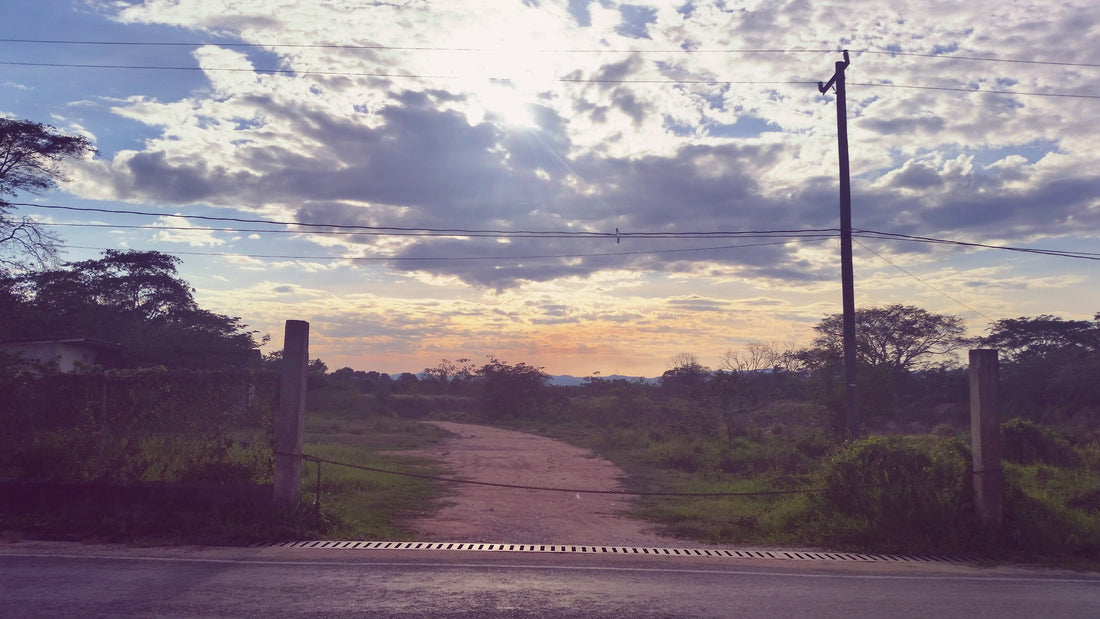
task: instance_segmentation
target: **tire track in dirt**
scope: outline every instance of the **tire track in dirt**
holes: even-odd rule
[[[424,541],[658,546],[674,544],[674,539],[657,535],[648,524],[622,515],[631,505],[630,495],[587,494],[513,489],[469,484],[452,484],[444,507],[432,516],[415,520],[411,524]],[[457,435],[435,446],[402,453],[440,460],[454,477],[477,481],[530,486],[622,491],[622,470],[588,450],[545,437],[485,426],[439,421],[431,423]]]

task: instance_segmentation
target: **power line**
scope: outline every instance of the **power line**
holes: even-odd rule
[[[1050,250],[1038,248],[993,245],[975,242],[960,241],[876,231],[872,230],[855,230],[854,234],[866,238],[891,239],[913,242],[936,244],[946,244],[986,249],[994,249],[1027,253],[1091,260],[1100,260],[1100,253],[1056,250]]]
[[[885,50],[851,50],[856,53],[897,56],[918,57],[938,59],[1001,63],[1025,64],[1047,66],[1083,67],[1090,68],[1099,68],[1100,64],[1096,63],[1081,63],[1058,61],[1041,61],[1020,59],[964,56],[944,54],[922,53],[905,52]]]
[[[995,94],[1000,95],[1026,96],[1091,99],[1100,99],[1100,95],[1064,93],[1050,93],[1026,91],[987,90],[958,87],[942,87],[879,83],[851,83],[849,85],[876,88],[890,88],[937,91],[956,92],[987,95]]]
[[[16,206],[45,209],[165,218],[173,218],[240,223],[303,227],[310,230],[294,231],[300,233],[327,233],[331,230],[347,233],[372,234],[390,236],[458,236],[500,238],[586,238],[605,239],[656,238],[679,239],[707,237],[712,238],[728,238],[758,235],[775,236],[830,235],[836,230],[830,228],[730,231],[674,232],[609,232],[587,231],[475,229],[380,226],[349,224],[302,222],[247,218],[173,214],[145,211],[14,202],[9,204]],[[244,232],[252,230],[225,229]]]
[[[858,241],[855,241],[860,247],[892,266],[904,274],[939,294],[991,322],[994,320],[981,312],[941,290],[892,261]]]
[[[292,49],[326,49],[390,51],[471,52],[479,53],[492,52],[511,53],[516,51],[510,48],[441,46],[415,46],[371,44],[305,43],[283,43],[271,42],[265,43],[200,41],[184,42],[140,41],[110,41],[0,38],[0,43],[109,46],[193,47],[214,46],[235,48]],[[696,49],[686,48],[638,49],[595,48],[530,48],[521,51],[533,53],[595,54],[610,53],[714,54],[724,53],[749,54],[830,53],[836,53],[837,49],[773,49],[739,48]]]
[[[400,78],[409,79],[468,80],[472,78],[462,75],[439,75],[367,72],[331,71],[288,69],[269,69],[226,67],[165,66],[102,64],[30,62],[18,61],[0,61],[1,65],[63,68],[137,70],[211,72],[238,72],[271,75],[306,75],[352,77]],[[796,85],[815,84],[816,82],[793,80],[725,80],[703,79],[696,80],[682,79],[615,79],[593,78],[544,78],[539,81],[592,84],[611,83],[639,84],[738,85]],[[505,81],[513,78],[488,76],[482,79]]]
[[[35,62],[18,61],[0,61],[0,65],[61,68],[172,71],[249,73],[267,75],[337,76],[342,77],[367,77],[397,79],[451,80],[471,80],[471,76],[370,72],[332,71],[289,69],[272,69],[224,67],[171,66]],[[817,82],[802,80],[730,80],[708,79],[632,79],[576,78],[538,78],[538,81],[585,84],[714,85],[817,85]],[[849,85],[876,88],[891,88],[966,93],[988,95],[1002,95],[1100,100],[1100,95],[1072,93],[1050,93],[1030,91],[987,90],[973,88],[877,83],[853,83]],[[488,76],[480,79],[506,81],[514,78]]]
[[[311,234],[367,234],[378,236],[468,237],[481,238],[536,238],[541,239],[570,238],[601,239],[608,240],[639,239],[762,238],[786,237],[792,239],[834,238],[839,231],[834,228],[752,230],[743,231],[613,232],[544,230],[461,229],[445,228],[373,226],[329,223],[299,222],[259,219],[158,213],[146,211],[24,203],[8,203],[14,206],[71,211],[201,220],[303,227],[309,230],[291,231],[255,230],[260,233],[267,232]],[[853,236],[860,238],[949,245],[1037,254],[1077,259],[1100,261],[1100,253],[999,245],[853,228]],[[253,232],[251,229],[224,228],[214,231]],[[70,224],[75,226],[104,227],[112,224]],[[181,230],[202,230],[197,228],[180,227]],[[150,229],[167,229],[160,226],[149,226]]]
[[[692,253],[782,245],[794,242],[825,241],[832,237],[797,239],[759,243],[660,250],[647,250],[616,252],[483,256],[309,256],[299,255],[253,254],[237,252],[216,252],[174,251],[164,252],[172,255],[187,256],[222,257],[240,257],[245,258],[312,261],[385,262],[440,262],[473,261],[508,262],[528,260],[591,258]],[[72,245],[67,247],[87,250],[104,251],[111,248]]]
[[[124,229],[160,231],[244,233],[261,234],[328,235],[351,236],[424,237],[442,237],[535,238],[539,239],[570,238],[557,236],[553,233],[544,234],[532,233],[525,235],[475,234],[433,233],[389,232],[379,231],[365,232],[346,230],[312,230],[308,231],[281,229],[177,226],[66,222],[40,222],[36,225],[58,227]],[[703,238],[765,238],[788,237],[802,239],[827,239],[835,237],[835,230],[817,229],[802,230],[749,231],[739,232],[650,233],[620,233],[619,238],[644,238],[667,239]]]
[[[512,52],[508,49],[484,47],[412,46],[373,44],[301,43],[205,41],[179,42],[155,41],[114,41],[0,38],[0,43],[64,45],[176,47],[193,47],[214,46],[235,48],[290,49],[328,49],[388,51],[473,52]],[[572,53],[581,54],[604,53],[717,54],[770,54],[839,53],[841,49],[789,48],[711,48],[618,49],[612,48],[534,48],[522,51],[533,53]],[[1088,63],[1061,61],[1047,61],[980,56],[911,52],[886,49],[849,49],[850,53],[965,61],[1091,68],[1100,68],[1100,63]]]

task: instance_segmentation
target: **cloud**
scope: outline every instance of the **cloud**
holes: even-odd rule
[[[184,219],[163,217],[152,223],[154,227],[166,228],[153,234],[152,239],[159,242],[187,244],[192,247],[215,247],[224,245],[226,241],[218,237],[213,230],[195,229],[197,227]]]
[[[1092,101],[928,90],[932,87],[1041,92],[1091,92],[1100,87],[1100,75],[1075,67],[963,61],[942,56],[1054,59],[1048,42],[1077,36],[1100,16],[1092,5],[1046,7],[1042,20],[1026,7],[981,1],[965,7],[918,1],[905,7],[842,11],[833,3],[786,2],[739,7],[702,1],[671,7],[616,2],[497,3],[490,10],[386,4],[356,7],[247,0],[226,11],[215,2],[153,2],[104,8],[120,22],[160,24],[264,43],[334,43],[360,48],[270,47],[252,52],[206,45],[193,53],[209,85],[177,101],[139,95],[116,102],[114,113],[160,132],[141,147],[80,164],[71,186],[84,195],[166,205],[202,204],[313,223],[448,230],[514,230],[676,233],[837,228],[835,100],[815,87],[832,73],[838,55],[794,50],[851,48],[848,95],[856,227],[912,234],[1010,242],[1095,231],[1097,190]],[[797,241],[771,245],[726,239],[628,239],[619,244],[546,237],[514,239],[508,244],[457,232],[443,236],[300,236],[326,250],[382,259],[392,274],[440,283],[457,281],[497,292],[537,283],[597,278],[601,273],[631,271],[748,281],[777,288],[816,285],[834,278],[835,266]],[[526,98],[533,126],[510,126],[490,95],[493,88]],[[1091,63],[1087,46],[1059,46],[1059,58]],[[274,75],[251,72],[262,62],[300,72]],[[926,246],[904,245],[896,250],[914,259],[931,253]],[[750,54],[717,51],[757,48],[793,50],[788,53]]]

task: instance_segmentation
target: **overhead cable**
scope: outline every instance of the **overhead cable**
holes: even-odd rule
[[[302,227],[301,234],[332,234],[336,231],[346,234],[366,234],[382,236],[469,237],[475,238],[598,239],[612,240],[633,239],[659,239],[782,238],[799,239],[834,238],[840,232],[834,228],[755,230],[736,231],[614,232],[543,230],[460,229],[440,228],[376,226],[328,223],[300,222],[258,219],[158,213],[145,211],[23,203],[8,203],[14,206],[74,211],[243,223]],[[853,228],[853,237],[880,240],[894,240],[930,244],[939,244],[1028,253],[1069,258],[1100,261],[1100,253],[999,245]],[[225,228],[211,231],[242,232],[275,232],[286,233],[286,231]],[[113,224],[71,224],[77,226],[101,227]],[[201,231],[190,227],[178,227],[182,230]],[[168,229],[161,226],[150,226],[149,229]],[[327,257],[324,259],[346,259],[342,257]]]
[[[286,221],[265,219],[175,214],[133,210],[31,203],[9,203],[15,206],[56,210],[185,219],[253,224],[260,224],[302,227],[297,233],[331,233],[336,230],[345,233],[370,233],[389,236],[450,236],[504,238],[599,238],[606,239],[661,238],[681,239],[705,237],[716,238],[756,235],[804,235],[833,234],[835,228],[764,230],[680,232],[607,232],[572,230],[534,230],[472,229],[386,226]],[[250,232],[255,230],[225,229],[229,231]]]
[[[166,66],[106,64],[30,62],[21,61],[0,61],[0,65],[65,68],[136,70],[214,72],[229,72],[271,75],[305,75],[399,79],[450,80],[471,80],[471,76],[459,75],[439,75],[375,72],[330,71],[289,69],[267,69],[232,67]],[[584,84],[717,85],[808,85],[817,86],[818,82],[805,80],[731,80],[709,79],[636,79],[576,78],[537,78],[537,81]],[[852,83],[849,85],[876,88],[889,88],[968,93],[986,95],[1004,95],[1038,97],[1070,98],[1100,100],[1100,95],[1076,93],[1052,93],[1029,91],[984,90],[977,88],[914,85],[883,83]],[[485,81],[507,81],[514,78],[498,76],[486,76]]]
[[[310,261],[357,262],[438,262],[473,261],[510,262],[528,260],[591,258],[691,253],[783,245],[794,242],[825,241],[827,237],[822,238],[792,239],[771,242],[673,249],[612,252],[516,255],[446,256],[341,256],[325,255],[317,256],[274,254],[254,254],[239,252],[169,251],[164,253],[183,256],[230,257]],[[104,251],[111,248],[83,246],[68,246],[77,249]]]
[[[194,47],[215,46],[232,48],[287,49],[330,49],[384,51],[473,52],[513,52],[505,48],[457,46],[421,46],[370,44],[310,43],[254,42],[230,41],[199,41],[183,42],[161,41],[122,41],[0,38],[1,43],[65,45],[178,47]],[[578,48],[535,48],[522,50],[531,53],[601,54],[606,53],[715,54],[812,54],[838,53],[843,50],[835,48],[704,48],[678,47],[657,49]],[[1048,60],[1035,60],[922,52],[908,52],[897,49],[849,49],[850,53],[965,61],[1075,67],[1100,68],[1100,63],[1090,63]]]

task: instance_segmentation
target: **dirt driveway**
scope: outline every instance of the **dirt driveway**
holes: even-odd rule
[[[522,490],[465,484],[452,484],[453,495],[445,499],[449,504],[432,517],[415,521],[412,526],[428,541],[662,546],[674,544],[674,540],[656,535],[642,522],[621,515],[629,506],[630,496]],[[429,422],[458,435],[435,446],[405,453],[441,460],[455,477],[486,482],[530,486],[604,490],[622,490],[619,479],[624,473],[614,465],[588,450],[543,437],[491,427],[451,422]]]

